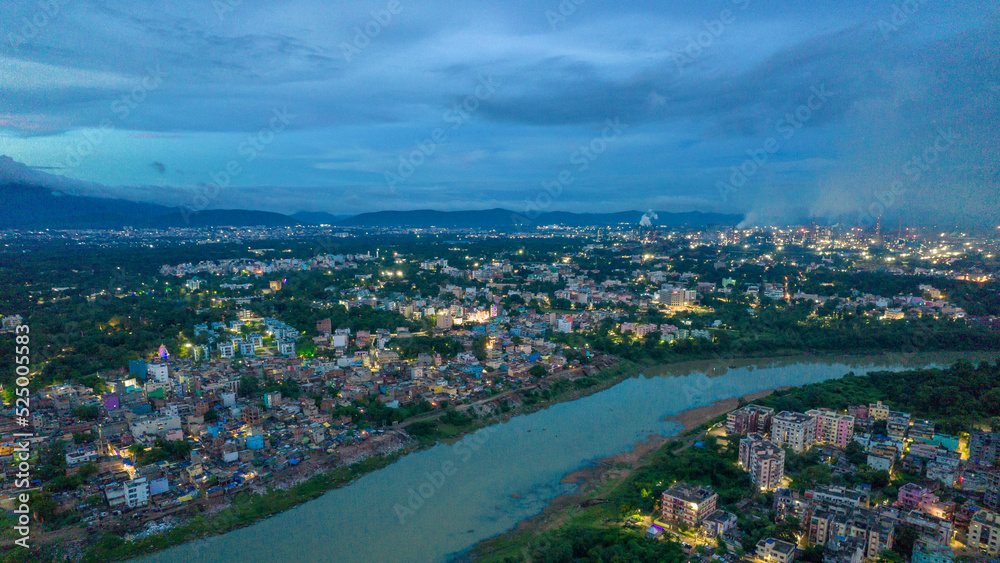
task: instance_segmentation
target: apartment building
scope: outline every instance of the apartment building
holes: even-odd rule
[[[764,563],[790,563],[794,558],[796,548],[796,544],[773,538],[767,538],[759,541],[756,547],[756,559]]]
[[[727,435],[755,433],[767,433],[770,429],[771,423],[774,413],[772,408],[755,405],[748,405],[727,414],[726,427]]]
[[[145,476],[125,482],[123,486],[124,490],[125,502],[128,507],[133,508],[148,505],[150,496],[150,487]]]
[[[810,448],[815,441],[816,422],[814,418],[805,414],[783,411],[772,418],[771,441],[781,447],[789,447],[796,453],[800,453]]]
[[[910,427],[908,431],[908,437],[916,441],[928,441],[933,439],[935,435],[935,422],[927,420],[916,420],[910,422]]]
[[[869,497],[867,493],[861,490],[849,489],[841,486],[829,485],[806,491],[805,497],[814,501],[815,503],[850,508],[869,508]]]
[[[763,435],[756,433],[751,433],[740,441],[739,448],[739,463],[750,475],[752,482],[761,490],[774,490],[779,487],[784,476],[785,451],[775,443],[764,439]]]
[[[1000,433],[994,432],[975,432],[970,435],[969,442],[969,455],[970,460],[987,464],[991,464],[993,460],[998,459],[998,448],[1000,448]]]
[[[661,513],[663,521],[676,525],[684,525],[691,529],[699,527],[705,518],[716,510],[718,496],[709,486],[691,485],[682,482],[674,485],[663,492],[661,499]]]
[[[879,402],[869,404],[868,411],[869,417],[878,420],[887,420],[891,409],[883,404],[880,400]]]
[[[808,410],[805,414],[813,417],[816,421],[815,442],[833,445],[844,449],[853,439],[855,418],[850,415],[841,414],[829,409]]]
[[[856,537],[862,539],[864,560],[875,561],[881,552],[892,547],[895,527],[892,519],[883,517],[871,510],[863,508],[851,508],[819,504],[809,519],[808,537],[810,542],[824,545],[837,538]]]
[[[983,499],[984,504],[990,508],[997,509],[1000,505],[1000,471],[990,471],[985,473],[985,478],[986,486]]]
[[[134,419],[129,422],[130,432],[137,439],[142,440],[149,436],[165,436],[168,432],[176,430],[181,430],[181,421],[179,416],[167,416],[151,416]]]
[[[863,538],[852,536],[847,537],[833,537],[825,546],[823,557],[823,563],[861,563],[864,561],[865,545]]]
[[[1000,515],[994,512],[983,510],[976,513],[972,518],[968,531],[966,544],[969,548],[978,550],[992,556],[1000,555]]]
[[[910,425],[911,415],[908,413],[894,411],[890,411],[887,421],[887,432],[890,437],[898,439],[902,439],[906,437]]]
[[[926,478],[942,482],[945,486],[950,487],[954,485],[959,472],[960,460],[960,455],[956,452],[950,452],[947,451],[938,453],[933,459],[928,460],[926,467]]]

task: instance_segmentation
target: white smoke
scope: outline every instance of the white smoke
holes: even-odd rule
[[[652,220],[657,220],[658,216],[651,208],[643,215],[640,221],[640,227],[648,227],[652,226]]]

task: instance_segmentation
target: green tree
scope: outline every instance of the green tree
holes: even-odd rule
[[[239,395],[242,397],[252,398],[258,396],[261,392],[261,390],[258,378],[252,375],[245,375],[240,378],[239,391]]]
[[[100,412],[98,405],[85,405],[77,407],[73,410],[73,414],[78,418],[84,420],[95,420],[99,418]]]

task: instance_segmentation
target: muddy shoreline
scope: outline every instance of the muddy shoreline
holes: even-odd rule
[[[648,457],[668,442],[687,432],[739,407],[741,402],[748,402],[765,397],[776,391],[790,388],[786,386],[737,397],[733,397],[716,401],[711,404],[686,410],[676,415],[666,417],[662,420],[680,423],[681,427],[674,436],[665,437],[651,433],[645,441],[638,441],[632,449],[607,458],[598,459],[596,464],[569,473],[559,482],[563,484],[577,484],[577,492],[561,495],[551,500],[541,513],[517,524],[516,530],[538,533],[557,527],[564,521],[566,509],[578,505],[587,500],[595,489],[613,481],[620,481],[630,476],[634,469],[642,466],[649,462]]]

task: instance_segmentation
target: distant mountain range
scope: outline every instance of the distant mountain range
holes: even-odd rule
[[[313,225],[327,224],[332,225],[351,217],[351,215],[335,215],[325,212],[317,212],[299,211],[289,216],[305,224],[315,224]]]
[[[154,204],[115,199],[68,195],[38,185],[15,183],[0,185],[0,200],[4,201],[0,209],[0,229],[41,229],[45,228],[64,229],[108,229],[125,227],[148,228],[231,226],[292,226],[302,224],[299,220],[282,214],[263,211],[237,210],[209,210],[185,214],[179,209]]]
[[[456,211],[416,210],[412,211],[384,211],[360,214],[341,221],[338,225],[362,227],[459,228],[512,229],[554,225],[573,227],[628,225],[639,225],[644,213],[640,211],[629,211],[609,213],[575,213],[558,211],[541,213],[536,215],[524,214],[500,208],[486,210]],[[689,226],[702,226],[711,224],[726,225],[737,225],[743,216],[712,213],[692,212],[679,213],[655,212],[658,218],[652,221],[654,225],[670,227]]]
[[[187,214],[176,208],[117,199],[68,195],[40,185],[16,182],[0,185],[0,229],[108,229],[129,226],[140,228],[205,227],[227,226],[240,227],[261,225],[270,227],[323,224],[347,227],[389,228],[396,227],[421,228],[471,228],[513,230],[555,225],[573,227],[627,225],[638,225],[644,214],[639,211],[600,213],[547,212],[531,216],[500,208],[487,210],[455,211],[418,210],[373,212],[353,216],[303,211],[291,215],[255,210],[206,210]],[[737,225],[743,216],[698,212],[676,213],[658,212],[653,224],[668,227],[718,225]]]

